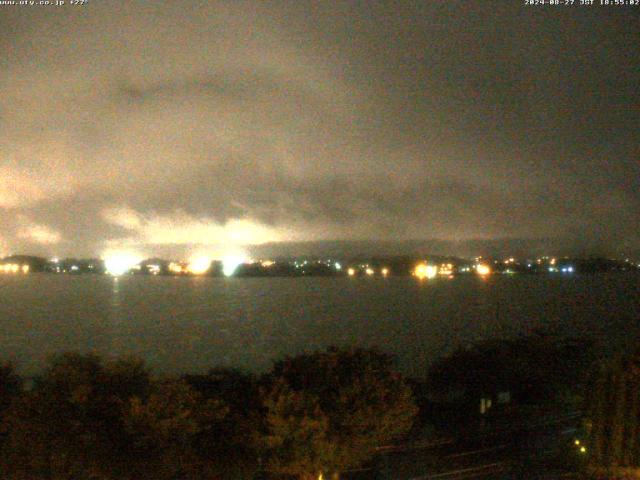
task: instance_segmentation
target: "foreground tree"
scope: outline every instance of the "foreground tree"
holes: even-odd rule
[[[321,474],[327,479],[370,458],[375,447],[407,432],[417,411],[410,391],[392,365],[391,358],[374,350],[331,350],[281,360],[261,381],[233,370],[212,370],[209,374],[162,380],[152,379],[142,361],[127,359],[105,361],[95,355],[71,353],[54,356],[30,391],[20,391],[20,383],[10,367],[0,371],[0,392],[4,413],[0,446],[0,478],[8,480],[171,480],[188,478],[233,480],[253,478],[261,457],[263,466],[272,473],[315,479]]]
[[[207,402],[216,402],[226,407],[226,415],[206,424],[206,427],[200,430],[195,439],[194,446],[200,458],[207,463],[210,477],[229,480],[240,479],[253,479],[258,468],[258,455],[255,448],[254,436],[260,424],[261,405],[257,383],[254,377],[235,369],[216,368],[203,375],[187,375],[182,378]]]
[[[211,464],[199,456],[194,443],[198,435],[217,424],[227,415],[228,411],[224,404],[215,400],[206,400],[184,381],[170,381],[157,382],[149,396],[145,398],[133,397],[124,412],[124,423],[130,439],[131,457],[129,468],[131,478],[175,479],[188,474],[188,478],[212,478],[206,474],[211,471]]]
[[[532,404],[548,402],[581,392],[590,367],[595,358],[595,349],[591,342],[585,339],[560,337],[539,331],[527,336],[510,339],[493,339],[477,343],[468,348],[460,349],[437,361],[429,368],[428,383],[432,391],[442,394],[457,394],[466,402],[475,402],[485,396],[490,398],[500,392],[509,391],[512,399],[521,404]]]
[[[16,398],[20,392],[22,383],[21,378],[15,373],[15,369],[11,363],[7,363],[0,365],[0,421],[4,413],[11,404]]]
[[[611,468],[640,467],[640,355],[621,355],[602,365],[597,369],[587,394],[586,413],[590,426],[589,445],[590,463],[596,467]]]
[[[409,431],[417,411],[411,392],[398,373],[393,369],[391,357],[373,350],[330,350],[300,355],[277,362],[266,378],[263,393],[265,414],[264,433],[260,440],[263,446],[267,471],[295,476],[301,479],[317,479],[320,475],[337,478],[340,472],[360,465],[372,457],[375,448]]]
[[[3,478],[54,479],[102,477],[125,468],[129,443],[124,433],[122,410],[132,396],[145,396],[150,384],[149,375],[141,361],[124,359],[104,364],[98,356],[69,353],[53,357],[31,391],[23,393],[7,412],[6,420],[7,436],[0,461],[0,472]]]
[[[196,448],[198,436],[216,427],[228,413],[222,401],[205,398],[183,381],[172,380],[152,381],[143,362],[133,359],[122,359],[106,362],[94,355],[68,353],[53,357],[31,391],[22,393],[9,407],[4,424],[6,435],[0,454],[0,478],[14,480],[76,480],[173,479],[185,474],[192,478],[213,478],[211,464]],[[208,437],[212,446],[215,439]]]
[[[8,434],[7,423],[5,416],[11,406],[18,398],[21,390],[22,382],[21,378],[16,374],[13,365],[9,363],[0,365],[0,451]]]

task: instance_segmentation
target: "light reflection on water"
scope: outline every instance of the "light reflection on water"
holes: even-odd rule
[[[432,359],[461,345],[486,337],[522,334],[541,326],[576,334],[586,334],[616,342],[632,341],[640,330],[640,276],[612,275],[559,277],[527,276],[494,276],[485,280],[469,277],[418,282],[415,278],[292,278],[261,279],[149,277],[66,276],[36,275],[0,278],[0,358],[13,358],[24,373],[34,372],[49,354],[63,350],[91,350],[106,355],[134,354],[144,357],[157,371],[202,371],[218,365],[233,366],[259,371],[267,368],[272,360],[283,355],[333,345],[375,346],[398,355],[399,365],[406,373],[420,375]]]

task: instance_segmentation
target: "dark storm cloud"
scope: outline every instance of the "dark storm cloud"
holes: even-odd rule
[[[190,3],[94,2],[83,8],[3,8],[0,17],[2,60],[0,111],[0,251],[27,250],[51,254],[97,254],[115,246],[143,246],[145,251],[163,248],[308,240],[437,238],[458,241],[474,238],[555,237],[585,239],[614,251],[638,247],[640,208],[637,126],[638,83],[637,8],[532,8],[517,2],[194,2]]]

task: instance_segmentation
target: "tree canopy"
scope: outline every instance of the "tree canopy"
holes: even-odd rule
[[[10,480],[172,480],[177,478],[252,479],[259,464],[271,474],[316,479],[319,473],[333,475],[371,459],[374,448],[409,430],[417,410],[410,390],[393,366],[391,357],[373,350],[330,350],[289,357],[276,363],[261,379],[235,370],[213,369],[208,374],[166,378],[153,377],[143,361],[131,358],[105,360],[94,354],[66,353],[53,356],[29,390],[23,390],[11,366],[0,368],[0,405],[4,411],[0,441],[0,478]]]
[[[468,348],[462,348],[438,360],[430,367],[428,375],[428,384],[434,392],[447,393],[459,393],[463,398],[476,400],[485,395],[494,395],[502,391],[509,391],[513,399],[522,403],[533,403],[550,400],[557,396],[560,391],[569,388],[574,390],[585,381],[589,366],[593,363],[595,356],[592,342],[581,338],[562,338],[541,332],[535,332],[531,335],[510,339],[493,339],[475,344]]]
[[[375,448],[408,431],[411,427],[417,411],[410,389],[393,367],[391,356],[372,350],[352,349],[346,350],[330,349],[326,351],[290,357],[276,363],[265,380],[264,391],[265,424],[264,447],[268,461],[267,470],[297,476],[301,478],[317,478],[319,473],[334,474],[362,464],[371,457]]]

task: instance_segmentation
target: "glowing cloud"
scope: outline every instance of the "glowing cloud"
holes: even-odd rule
[[[126,207],[106,208],[102,213],[103,219],[112,224],[126,228],[135,234],[130,243],[154,244],[159,245],[173,244],[180,245],[196,244],[207,245],[241,245],[258,244],[281,240],[281,236],[275,230],[248,219],[238,219],[230,220],[223,225],[211,220],[196,218],[179,211],[169,215],[144,215]]]
[[[133,210],[126,207],[122,207],[118,208],[110,208],[106,209],[102,212],[102,216],[107,222],[130,230],[134,230],[140,228],[142,223],[142,220],[139,214]]]
[[[33,224],[35,225],[30,225],[23,228],[17,233],[20,238],[27,239],[40,244],[47,245],[59,243],[61,239],[60,233],[51,229],[46,226]]]
[[[34,183],[30,177],[29,172],[4,166],[0,167],[0,207],[5,208],[14,208],[26,205],[43,198],[43,193]]]

